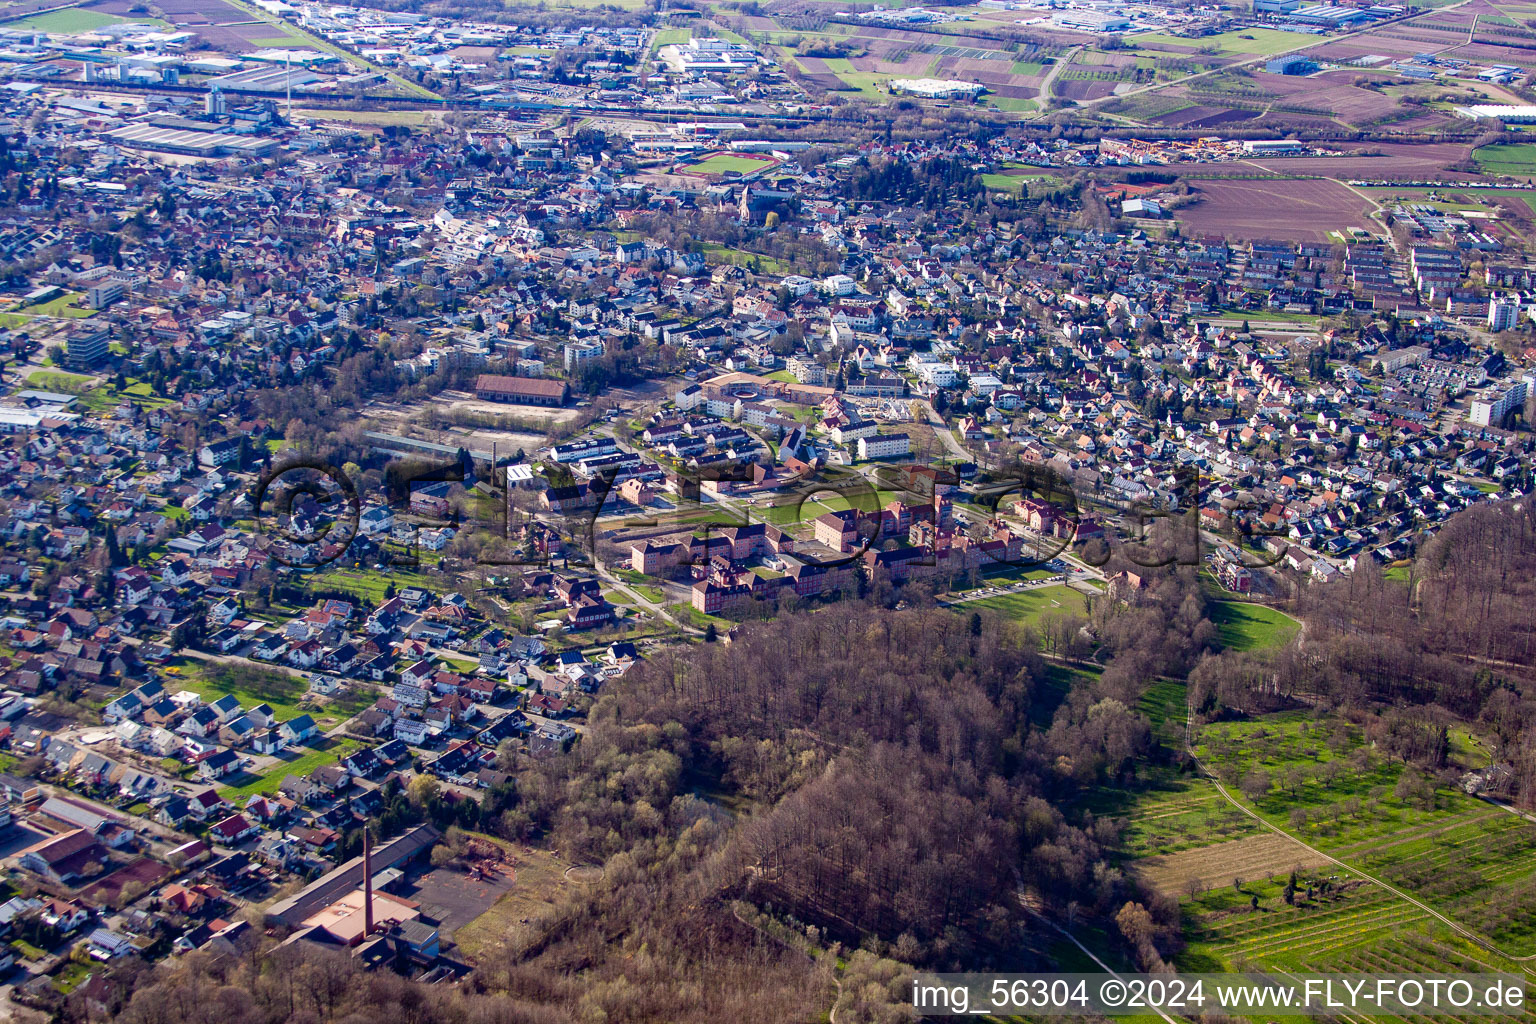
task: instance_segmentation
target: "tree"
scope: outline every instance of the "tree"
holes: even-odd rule
[[[1260,769],[1254,769],[1243,777],[1239,785],[1240,791],[1252,801],[1256,802],[1263,799],[1269,794],[1271,787],[1271,779],[1268,773]]]
[[[425,807],[435,801],[441,789],[441,785],[437,779],[430,775],[421,774],[412,778],[407,787],[408,798],[412,804],[418,807]]]

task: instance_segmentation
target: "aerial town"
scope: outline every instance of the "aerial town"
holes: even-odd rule
[[[1249,963],[1210,920],[1269,902],[1277,917],[1360,890],[1307,873],[1379,835],[1344,821],[1403,808],[1391,827],[1428,829],[1465,800],[1520,835],[1510,863],[1536,851],[1536,704],[1527,693],[1529,618],[1476,651],[1476,682],[1401,684],[1443,732],[1433,770],[1419,764],[1367,673],[1337,651],[1306,655],[1372,601],[1418,615],[1475,523],[1529,516],[1536,403],[1536,99],[1512,20],[1483,0],[1447,8],[1257,0],[1249,7],[987,1],[943,8],[812,3],[540,5],[519,19],[463,1],[433,12],[275,0],[54,5],[29,0],[0,9],[0,965],[0,1001],[15,1020],[154,1022],[135,989],[246,984],[250,951],[482,998],[577,1000],[516,971],[631,978],[572,936],[615,910],[623,884],[686,848],[743,867],[707,927],[791,946],[770,967],[786,1002],[760,1016],[702,1002],[676,1019],[879,1020],[844,981],[890,982],[897,964],[1009,963],[976,922],[937,925],[829,909],[847,890],[811,899],[748,818],[772,816],[872,751],[774,703],[705,721],[733,698],[691,686],[685,664],[770,665],[771,630],[843,621],[888,653],[893,622],[988,638],[1047,706],[1002,729],[992,764],[1054,818],[1061,848],[1100,850],[1052,928],[1102,913],[1107,955],[1139,968],[1176,963],[1175,922],[1137,938],[1119,904],[1185,921],[1207,959]],[[1276,854],[1245,877],[1165,864],[1195,842],[1145,836],[1162,806],[1094,804],[1073,786],[1133,786],[1138,757],[1184,787],[1205,770],[1330,857]],[[1271,742],[1333,749],[1294,790],[1329,787],[1352,750],[1374,807],[1294,813],[1243,744],[1276,711]],[[1137,755],[1062,752],[1079,713],[1137,720]],[[1136,665],[1124,622],[1153,607],[1180,653]],[[658,915],[694,913],[698,865],[656,887]],[[529,1021],[671,1019],[596,1004]],[[1466,917],[1481,956],[1530,944]],[[936,705],[870,688],[916,731]],[[1426,943],[1461,919],[1458,890],[1421,921]],[[973,651],[934,678],[1004,670]],[[335,1004],[249,1020],[346,1020]],[[1493,888],[1529,895],[1535,857]],[[1021,885],[1053,891],[1031,851]]]

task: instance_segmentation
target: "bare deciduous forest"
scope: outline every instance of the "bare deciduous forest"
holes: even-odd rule
[[[1141,891],[1116,868],[1117,826],[1084,811],[1080,798],[1098,786],[1139,786],[1145,766],[1178,758],[1134,704],[1156,678],[1186,678],[1196,713],[1215,718],[1313,702],[1364,718],[1370,739],[1393,756],[1433,767],[1445,758],[1444,722],[1474,720],[1513,769],[1510,794],[1528,804],[1536,797],[1536,701],[1532,700],[1530,597],[1536,554],[1529,504],[1509,503],[1464,513],[1426,547],[1407,582],[1362,569],[1352,580],[1308,592],[1300,609],[1307,626],[1297,642],[1269,651],[1215,653],[1205,600],[1188,569],[1140,570],[1143,585],[1093,601],[1088,617],[1043,621],[1037,631],[994,616],[932,607],[917,593],[884,597],[916,606],[850,602],[746,625],[729,641],[661,651],[599,699],[582,742],[567,756],[517,761],[515,793],[492,828],[550,846],[575,863],[604,864],[604,879],[509,932],[500,951],[463,986],[422,986],[358,970],[345,956],[271,948],[270,938],[240,957],[193,955],[150,971],[129,968],[115,986],[114,1018],[131,1024],[183,1022],[345,1024],[370,1022],[781,1021],[816,1020],[836,1003],[850,1021],[902,1020],[902,964],[953,970],[1042,968],[1046,937],[1019,899],[1137,941],[1127,952],[1152,970],[1179,946],[1177,900]],[[62,1016],[84,1015],[73,998]]]
[[[1512,770],[1497,777],[1495,789],[1525,807],[1536,807],[1536,554],[1536,511],[1529,500],[1475,506],[1452,519],[1423,549],[1405,578],[1390,579],[1369,562],[1337,584],[1303,589],[1302,612],[1307,628],[1301,643],[1272,653],[1226,653],[1206,661],[1191,674],[1191,693],[1197,709],[1212,716],[1225,710],[1260,711],[1300,698],[1375,715],[1379,743],[1435,769],[1443,753],[1425,734],[1455,720],[1475,722],[1490,735],[1493,758]]]

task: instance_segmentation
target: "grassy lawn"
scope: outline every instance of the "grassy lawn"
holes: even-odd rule
[[[91,10],[72,8],[29,17],[18,21],[8,23],[5,27],[62,34],[72,34],[92,31],[110,25],[121,24],[130,21],[165,28],[171,27],[164,20],[146,17],[125,18]]]
[[[849,69],[838,73],[838,78],[856,91],[860,97],[879,102],[890,102],[898,98],[886,91],[885,86],[894,76],[887,74],[854,70],[846,59],[842,59],[842,63],[849,64]],[[834,60],[826,60],[827,65],[834,64]]]
[[[252,44],[256,46],[281,48],[302,47],[306,41],[301,37],[285,33],[251,40]]]
[[[338,109],[306,108],[295,108],[295,117],[307,117],[323,120],[357,124],[423,126],[431,120],[431,112],[410,110],[370,110],[358,111]]]
[[[397,591],[414,586],[430,590],[435,590],[434,579],[403,567],[380,570],[357,568],[341,569],[331,568],[309,577],[310,587],[321,590],[341,590],[375,604],[386,600],[385,593],[392,584]]]
[[[22,957],[35,962],[47,957],[47,952],[19,938],[12,941],[11,945]]]
[[[783,275],[794,273],[793,265],[769,256],[730,247],[717,243],[706,242],[700,244],[700,250],[708,261],[731,264],[737,266],[750,267],[754,262],[764,274]]]
[[[253,665],[241,667],[238,671],[230,664],[205,662],[197,659],[175,658],[169,663],[168,668],[179,668],[181,673],[172,675],[164,681],[168,691],[193,690],[208,703],[227,694],[235,696],[245,710],[264,702],[269,704],[280,720],[287,720],[313,710],[308,706],[301,706],[307,696],[307,684],[303,679]]]
[[[1058,585],[991,597],[954,606],[954,610],[967,614],[983,608],[1000,612],[1017,622],[1027,622],[1035,620],[1048,613],[1061,612],[1080,615],[1086,613],[1086,599],[1082,593],[1064,585]]]
[[[27,386],[33,389],[78,395],[82,394],[89,388],[97,383],[97,379],[89,376],[55,371],[38,371],[30,374],[26,379]]]
[[[690,30],[683,28],[661,29],[654,34],[650,48],[649,54],[652,59],[663,46],[678,46],[686,44],[690,38]]]
[[[114,392],[119,397],[130,400],[135,404],[146,409],[151,409],[163,406],[176,404],[174,399],[155,395],[150,384],[145,381],[139,381],[131,379],[128,385],[120,392]]]
[[[1003,111],[1020,113],[1037,111],[1039,108],[1038,100],[1032,98],[996,96],[983,95],[982,102],[987,105]]]
[[[980,176],[984,186],[990,190],[997,191],[1008,191],[1016,193],[1026,191],[1029,183],[1033,181],[1044,180],[1046,176],[1038,175],[1016,175],[1004,173],[988,173]]]
[[[687,166],[688,171],[711,174],[720,174],[730,171],[746,173],[762,169],[771,165],[772,161],[752,157],[721,153],[713,155],[700,162]]]
[[[346,738],[326,738],[322,737],[311,744],[289,749],[278,755],[279,763],[260,775],[237,777],[237,785],[219,787],[221,795],[232,800],[243,800],[257,793],[275,793],[286,775],[304,776],[318,768],[335,762],[361,745],[357,741]]]
[[[1519,144],[1501,144],[1481,147],[1474,152],[1473,156],[1479,167],[1490,173],[1513,176],[1529,176],[1536,175],[1536,144],[1528,143]]]
[[[1211,620],[1217,626],[1218,640],[1224,648],[1236,650],[1250,650],[1282,646],[1290,641],[1301,627],[1297,621],[1284,613],[1266,606],[1236,601],[1218,601],[1213,603]]]
[[[95,315],[95,310],[78,308],[73,304],[83,296],[81,292],[66,292],[65,294],[45,302],[19,308],[15,311],[20,315],[33,316],[47,316],[69,318],[87,318]],[[89,12],[55,12],[60,14],[67,13],[91,13]]]
[[[1249,28],[1198,38],[1185,38],[1153,33],[1130,35],[1126,41],[1135,45],[1158,44],[1196,48],[1216,47],[1221,52],[1259,56],[1273,54],[1304,47],[1315,41],[1306,36],[1270,29]]]

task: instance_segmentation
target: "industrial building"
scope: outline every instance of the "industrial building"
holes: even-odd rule
[[[257,158],[266,156],[277,150],[278,142],[274,139],[232,135],[212,132],[158,127],[152,124],[142,123],[127,126],[106,133],[105,138],[120,146],[196,157],[213,158],[226,155],[238,155]]]
[[[475,387],[477,398],[483,401],[558,407],[564,405],[568,395],[567,385],[561,381],[487,374],[480,374]]]
[[[1329,4],[1303,7],[1290,12],[1288,16],[1290,20],[1304,24],[1312,24],[1336,29],[1358,26],[1397,13],[1401,13],[1401,8],[1367,8],[1347,7]]]
[[[301,89],[320,81],[320,76],[302,68],[267,67],[235,72],[209,79],[207,84],[213,88],[280,93],[293,89]]]
[[[1536,105],[1474,105],[1455,108],[1456,115],[1469,119],[1497,119],[1506,123],[1536,123]]]
[[[1284,139],[1274,140],[1246,140],[1242,142],[1243,153],[1266,156],[1288,155],[1305,153],[1306,145],[1300,141]]]
[[[1317,62],[1307,57],[1295,55],[1288,55],[1269,60],[1265,65],[1266,72],[1273,74],[1296,76],[1310,74],[1318,70],[1319,66]]]
[[[338,903],[353,904],[350,895],[365,887],[364,857],[358,856],[321,877],[293,896],[273,904],[267,913],[268,920],[280,926],[298,927],[318,913]],[[441,832],[430,824],[423,824],[406,832],[371,853],[371,877],[367,879],[367,888],[373,888],[379,876],[396,869],[401,869],[430,848],[441,836]]]
[[[925,79],[893,79],[888,83],[891,93],[917,96],[927,98],[942,98],[973,97],[985,91],[983,85],[955,80]]]
[[[1056,13],[1053,17],[1054,22],[1062,28],[1098,34],[1105,34],[1126,31],[1132,27],[1130,19],[1120,15],[1097,11],[1066,10]]]

